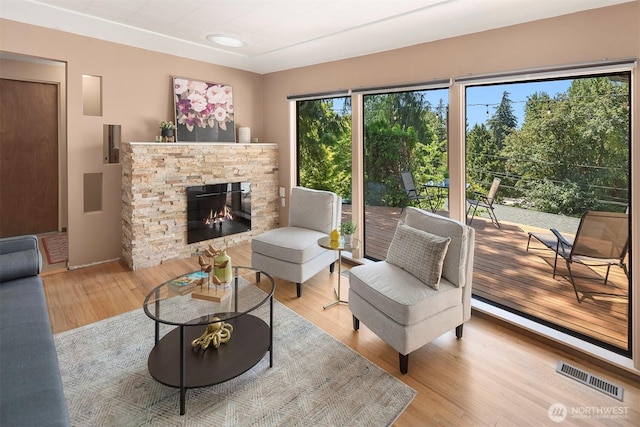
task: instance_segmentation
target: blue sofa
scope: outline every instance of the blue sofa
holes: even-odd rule
[[[70,426],[68,410],[65,400],[55,347],[42,280],[39,275],[42,265],[42,260],[36,236],[31,235],[5,238],[0,239],[0,425],[4,427],[13,426]]]

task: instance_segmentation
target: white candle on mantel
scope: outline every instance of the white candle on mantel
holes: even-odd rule
[[[251,129],[248,127],[240,127],[238,130],[238,142],[241,143],[250,143],[251,139]]]

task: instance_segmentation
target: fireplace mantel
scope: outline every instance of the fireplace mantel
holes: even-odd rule
[[[279,201],[278,190],[278,144],[182,143],[122,142],[120,153],[123,189],[122,196],[122,257],[132,270],[155,266],[170,259],[185,258],[202,251],[211,243],[217,246],[233,246],[250,240],[252,236],[277,226]],[[252,201],[251,209],[252,230],[223,238],[191,244],[187,244],[187,232],[186,187],[246,180],[251,183]]]

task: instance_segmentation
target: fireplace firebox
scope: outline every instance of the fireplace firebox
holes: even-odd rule
[[[231,183],[211,184],[200,186],[193,186],[187,187],[187,240],[189,244],[226,236],[251,230],[251,187],[249,182],[233,182]]]

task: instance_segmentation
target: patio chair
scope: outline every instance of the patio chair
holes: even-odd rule
[[[475,199],[468,199],[467,202],[469,205],[466,215],[468,219],[469,216],[469,212],[473,209],[471,217],[468,221],[468,225],[470,225],[474,218],[478,208],[486,208],[493,223],[499,229],[500,225],[495,214],[493,204],[495,200],[497,192],[501,182],[500,178],[494,178],[488,193],[485,195],[474,191]]]
[[[410,171],[402,171],[400,174],[402,187],[405,194],[405,199],[404,204],[402,208],[401,213],[402,214],[404,210],[408,205],[410,201],[417,201],[419,207],[421,207],[421,201],[425,200],[429,201],[431,197],[425,194],[421,194],[417,189],[415,185],[414,179]]]
[[[574,289],[578,303],[582,303],[575,283],[575,277],[571,268],[574,263],[581,264],[589,267],[594,266],[606,266],[607,270],[604,279],[604,285],[606,286],[611,265],[616,265],[622,268],[628,278],[628,272],[625,260],[628,251],[629,235],[628,214],[611,212],[588,211],[582,215],[575,238],[565,237],[556,229],[551,229],[552,234],[529,232],[527,247],[528,252],[532,236],[548,248],[555,252],[555,258],[553,272],[553,278],[556,276],[558,257],[562,257],[566,263],[569,274],[569,278]],[[627,297],[629,296],[602,292],[580,291],[584,294],[605,295],[619,297]]]

